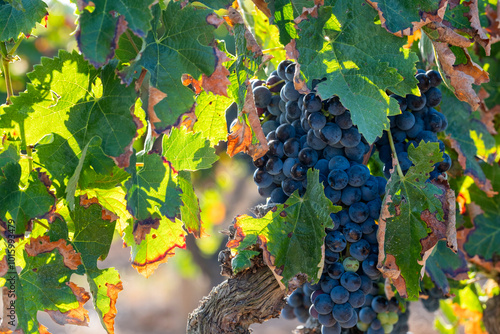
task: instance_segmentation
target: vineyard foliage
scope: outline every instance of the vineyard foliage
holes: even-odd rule
[[[438,69],[444,80],[442,111],[450,124],[441,138],[454,162],[446,178],[426,183],[426,176],[443,157],[436,143],[423,144],[407,151],[414,165],[404,176],[392,171],[381,210],[379,269],[391,280],[399,297],[418,299],[423,273],[447,295],[455,295],[456,310],[469,310],[459,297],[481,293],[464,289],[464,281],[482,271],[490,274],[499,269],[500,241],[499,225],[500,180],[498,118],[500,111],[500,9],[494,0],[403,1],[351,0],[156,1],[150,0],[75,1],[78,26],[74,35],[79,50],[60,50],[55,58],[42,58],[29,74],[25,92],[12,91],[10,68],[16,67],[16,49],[38,24],[50,24],[51,6],[41,0],[0,0],[0,51],[8,99],[0,108],[0,207],[1,251],[0,274],[4,288],[4,303],[16,304],[17,324],[4,322],[1,329],[35,333],[47,332],[37,319],[37,311],[45,311],[59,324],[86,325],[90,317],[83,306],[91,298],[106,331],[113,334],[117,299],[123,287],[118,270],[98,265],[107,256],[116,231],[130,249],[130,264],[147,278],[186,244],[186,235],[204,236],[200,206],[190,175],[195,171],[211,168],[219,159],[215,149],[226,146],[229,157],[244,151],[256,160],[268,151],[249,80],[266,77],[285,57],[297,61],[293,84],[303,95],[314,89],[323,100],[336,95],[351,114],[353,122],[370,145],[390,128],[389,116],[400,114],[399,103],[388,95],[418,94],[416,68]],[[339,210],[325,196],[317,172],[308,172],[305,196],[294,195],[263,217],[238,216],[235,221],[236,238],[226,245],[232,250],[234,273],[247,269],[260,252],[284,288],[299,273],[316,282],[322,271],[324,228],[332,225],[330,214]],[[91,294],[69,280],[72,275],[86,275]],[[227,131],[226,110],[237,107],[238,115]],[[375,154],[368,163],[373,174],[380,172],[380,161]],[[228,30],[227,41],[219,38],[221,29]]]

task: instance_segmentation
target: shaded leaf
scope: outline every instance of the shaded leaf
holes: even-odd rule
[[[238,216],[234,225],[236,231],[234,240],[229,241],[227,246],[235,251],[236,255],[232,262],[234,273],[238,272],[249,266],[251,258],[259,253],[251,248],[255,245],[262,249],[265,263],[271,267],[284,285],[297,274],[302,273],[307,275],[310,280],[317,281],[321,275],[323,257],[322,252],[323,240],[326,234],[324,229],[333,225],[330,215],[337,208],[324,196],[324,187],[319,181],[319,172],[315,170],[308,170],[307,181],[308,185],[304,196],[300,197],[296,190],[283,205],[278,205],[261,218],[254,218],[246,215]]]
[[[153,18],[150,10],[153,0],[116,0],[100,1],[78,0],[79,14],[79,24],[75,36],[80,50],[91,63],[97,67],[101,66],[108,62],[114,56],[118,41],[122,33],[128,28],[135,34],[144,38],[151,28],[150,20]],[[92,10],[87,9],[88,5],[92,7]]]
[[[66,285],[68,285],[76,297],[80,307],[64,312],[58,311],[46,311],[49,315],[57,324],[61,325],[72,324],[70,325],[88,326],[89,318],[88,312],[83,306],[90,298],[90,296],[84,289],[79,287],[72,282],[70,282]]]
[[[468,271],[469,269],[464,255],[462,251],[455,253],[449,249],[444,241],[439,241],[427,260],[425,269],[435,284],[445,295],[449,295],[450,291],[450,287],[447,278],[458,280],[462,280],[469,279]]]
[[[472,206],[468,207],[474,227],[467,236],[466,242],[464,244],[464,249],[469,257],[473,257],[477,255],[482,259],[489,262],[500,256],[500,231],[498,228],[498,217],[500,214],[499,202],[500,204],[500,195],[497,193],[500,192],[500,167],[498,164],[490,165],[483,163],[481,166],[487,178],[492,181],[493,189],[496,193],[495,196],[490,196],[479,189],[476,185],[472,185],[469,189],[470,196],[472,201],[471,205],[475,205],[480,206],[475,210],[471,210]]]
[[[161,23],[162,27],[153,27],[146,37],[146,46],[140,59],[131,63],[130,67],[125,69],[124,74],[127,83],[144,68],[151,73],[150,84],[167,96],[154,106],[154,111],[157,118],[152,122],[158,133],[162,132],[177,122],[179,117],[190,110],[194,103],[194,94],[189,88],[184,86],[181,79],[182,75],[186,73],[197,79],[203,74],[211,75],[215,69],[216,59],[214,48],[207,45],[212,38],[213,30],[216,28],[207,22],[207,17],[213,12],[208,9],[196,8],[191,3],[182,8],[180,2],[171,1],[167,5],[166,11],[161,12],[158,5],[153,6],[154,19]]]
[[[185,239],[186,233],[182,227],[182,222],[162,217],[163,218],[149,219],[135,222],[127,227],[123,238],[126,244],[131,247],[131,257],[132,265],[138,272],[148,278],[160,264],[165,263],[175,254],[175,248],[185,248]]]
[[[178,171],[185,170],[193,171],[197,170],[210,168],[214,162],[218,160],[218,157],[215,153],[215,149],[210,146],[210,142],[203,137],[201,133],[187,132],[186,128],[173,128],[167,138],[166,134],[163,138],[163,156],[171,163],[173,168]]]
[[[449,247],[457,251],[455,224],[454,216],[455,212],[455,202],[454,193],[446,182],[427,182],[430,172],[434,169],[433,165],[442,160],[442,155],[439,150],[437,143],[421,143],[417,149],[412,144],[408,149],[408,155],[414,164],[402,178],[396,173],[392,174],[388,182],[380,216],[378,237],[379,245],[379,267],[386,277],[393,279],[399,294],[405,298],[414,298],[418,296],[420,271],[425,261],[425,253],[433,248],[439,239],[447,239]]]
[[[2,28],[0,32],[0,41],[7,41],[11,39],[16,39],[20,33],[27,35],[29,35],[36,24],[40,22],[47,14],[47,5],[41,0],[17,0],[9,2],[3,1],[0,4],[0,25]]]
[[[472,112],[469,105],[456,99],[448,89],[442,89],[443,96],[441,106],[441,112],[447,117],[448,121],[453,126],[449,126],[445,131],[451,143],[452,148],[456,150],[458,154],[458,162],[464,171],[465,175],[471,176],[479,187],[489,194],[492,190],[491,181],[486,177],[476,157],[478,153],[477,146],[483,146],[488,150],[495,146],[494,138],[489,134],[484,124],[477,119],[477,112]]]
[[[387,116],[400,113],[399,107],[394,99],[390,99],[385,93],[385,89],[391,89],[401,95],[415,92],[416,82],[413,77],[415,70],[414,65],[418,58],[407,50],[401,51],[405,41],[388,33],[381,27],[372,23],[377,12],[361,0],[347,2],[337,1],[334,6],[319,6],[317,18],[310,18],[299,23],[299,37],[295,42],[301,72],[311,89],[312,79],[326,77],[326,81],[320,83],[315,87],[323,100],[337,94],[345,107],[351,111],[352,119],[369,143],[373,143],[377,136],[381,136],[384,129],[388,129],[389,123]]]

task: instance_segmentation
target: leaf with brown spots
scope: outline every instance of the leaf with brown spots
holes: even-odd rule
[[[480,105],[480,100],[472,85],[480,85],[489,81],[489,76],[487,72],[483,70],[480,66],[473,62],[466,48],[460,49],[466,59],[467,59],[467,63],[462,63],[455,66],[456,56],[450,48],[447,43],[444,43],[432,41],[435,49],[438,63],[444,75],[445,82],[449,84],[454,92],[456,97],[461,101],[468,102],[475,111]]]
[[[75,295],[77,300],[79,304],[78,308],[72,309],[66,312],[56,311],[46,311],[49,315],[57,324],[62,325],[70,324],[75,325],[84,326],[88,326],[89,317],[88,312],[83,306],[90,299],[90,295],[82,288],[71,282],[66,283],[71,289]]]
[[[423,265],[431,250],[440,239],[446,239],[450,248],[457,251],[455,224],[455,202],[454,195],[446,181],[440,181],[426,182],[436,162],[442,161],[442,156],[437,143],[422,143],[416,149],[412,144],[408,149],[408,155],[414,164],[402,178],[396,173],[392,174],[388,182],[380,216],[378,233],[379,249],[379,262],[378,267],[387,277],[397,280],[396,284],[399,294],[405,298],[413,298],[418,296],[419,288],[419,279]]]
[[[481,25],[479,16],[478,5],[478,0],[464,1],[464,6],[469,7],[469,12],[463,15],[468,18],[471,26],[472,31],[471,34],[475,41],[482,46],[485,50],[486,55],[488,56],[490,55],[491,45],[492,43],[486,34],[486,32]]]
[[[488,18],[489,24],[490,25],[485,28],[485,30],[490,34],[491,44],[497,43],[496,42],[500,41],[500,6],[497,6],[496,11],[488,4],[486,8],[486,17]]]
[[[268,5],[265,0],[252,0],[252,1],[258,9],[264,13],[268,18],[271,18],[271,12],[269,8],[268,9]]]
[[[82,264],[82,262],[80,254],[76,252],[71,244],[67,244],[66,240],[60,239],[52,243],[49,236],[41,236],[36,238],[31,238],[25,248],[27,255],[32,256],[37,256],[38,254],[50,252],[57,248],[59,252],[63,257],[64,265],[70,269],[75,270]]]
[[[185,238],[187,233],[184,231],[182,222],[177,219],[173,220],[163,217],[155,220],[141,221],[136,221],[125,229],[123,239],[127,246],[131,246],[131,258],[132,266],[141,274],[148,278],[156,269],[161,264],[167,262],[169,258],[175,255],[175,248],[185,248]]]
[[[227,246],[236,254],[231,262],[235,273],[250,267],[252,258],[259,254],[258,247],[262,250],[265,263],[271,268],[276,275],[282,278],[281,283],[287,286],[289,281],[300,272],[306,275],[313,281],[317,281],[322,274],[323,253],[322,248],[326,227],[332,227],[331,213],[338,211],[341,207],[336,207],[324,196],[324,187],[319,181],[319,172],[315,170],[308,170],[307,187],[304,197],[300,197],[296,190],[286,202],[273,208],[263,218],[254,218],[246,215],[238,216],[234,225],[236,231],[234,240],[230,241]]]
[[[252,157],[255,160],[263,156],[269,150],[267,140],[262,130],[256,109],[251,85],[248,84],[247,88],[247,92],[244,105],[242,111],[240,112],[236,121],[231,127],[231,131],[228,136],[227,153],[231,157],[240,152],[246,153]]]
[[[227,88],[230,84],[228,77],[230,73],[223,63],[227,62],[231,60],[224,51],[220,51],[217,47],[214,47],[217,63],[214,72],[209,76],[202,74],[201,85],[206,92],[211,92],[218,95],[227,96]]]

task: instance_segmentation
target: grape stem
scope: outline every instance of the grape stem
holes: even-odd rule
[[[262,50],[262,53],[265,54],[269,53],[273,51],[284,50],[284,47],[282,46],[277,46],[279,47],[275,47],[267,49]]]
[[[281,80],[271,85],[266,86],[269,88],[267,89],[269,89],[273,88],[278,85],[285,82],[285,80]]]
[[[386,130],[388,133],[388,137],[390,145],[393,155],[393,157],[396,162],[396,167],[398,175],[402,178],[404,177],[404,175],[400,166],[395,147],[392,135],[390,128],[387,130]]]
[[[13,95],[13,91],[11,78],[9,65],[10,61],[10,56],[8,52],[7,53],[6,43],[4,42],[0,44],[0,49],[2,61],[2,67],[6,85],[6,93],[7,95],[6,100],[6,104],[8,105],[12,104],[11,99]]]

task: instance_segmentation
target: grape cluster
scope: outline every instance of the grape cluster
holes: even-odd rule
[[[350,113],[335,96],[323,100],[315,94],[314,87],[319,81],[313,81],[313,91],[305,95],[295,90],[293,79],[296,63],[286,60],[279,64],[277,71],[272,72],[267,81],[257,80],[252,82],[255,103],[262,117],[262,128],[269,144],[269,150],[266,155],[254,161],[256,168],[254,179],[260,194],[272,203],[284,203],[296,189],[302,196],[307,186],[307,170],[313,168],[319,171],[320,182],[324,184],[325,196],[333,203],[342,207],[341,211],[330,215],[335,227],[326,230],[324,271],[318,284],[307,283],[290,295],[287,300],[287,305],[282,311],[282,316],[288,319],[295,318],[304,323],[310,317],[316,318],[321,325],[323,334],[340,333],[350,328],[373,334],[391,333],[394,328],[407,328],[407,316],[403,316],[399,322],[399,306],[395,299],[388,300],[379,288],[382,283],[381,273],[377,268],[378,256],[377,225],[387,180],[382,177],[374,177],[363,163],[365,158],[370,156],[370,146],[352,122]],[[409,95],[403,97],[392,95],[400,105],[403,114],[391,118],[391,139],[387,131],[374,143],[385,166],[384,173],[387,178],[392,167],[391,140],[394,144],[402,170],[406,172],[412,164],[407,155],[408,146],[430,141],[440,143],[440,148],[444,153],[444,144],[437,139],[436,133],[448,127],[446,117],[434,109],[440,103],[441,93],[437,87],[442,81],[437,71],[419,71],[416,76],[421,96]],[[431,179],[450,168],[450,158],[445,154],[444,162],[436,164]]]
[[[412,166],[412,162],[408,157],[407,150],[410,145],[418,146],[421,141],[428,142],[435,142],[439,143],[440,149],[443,154],[443,161],[435,164],[434,169],[430,175],[430,179],[435,179],[440,174],[447,171],[451,166],[451,158],[444,151],[444,145],[442,141],[438,140],[436,133],[446,130],[448,122],[445,116],[435,109],[441,102],[442,94],[438,87],[442,81],[440,74],[434,70],[430,70],[426,72],[419,69],[415,77],[418,81],[418,87],[422,96],[411,95],[404,97],[392,94],[391,97],[396,99],[400,106],[402,113],[396,116],[390,116],[390,122],[392,138],[402,172],[405,173]],[[392,168],[392,154],[389,137],[386,131],[383,136],[376,142],[376,146],[379,153],[379,158],[384,164],[384,174],[388,179]]]
[[[437,311],[440,307],[440,301],[441,299],[445,299],[446,297],[443,293],[438,287],[434,286],[433,288],[429,289],[422,289],[422,290],[421,294],[428,297],[426,298],[422,298],[421,300],[424,307],[428,312],[433,312]]]

